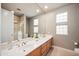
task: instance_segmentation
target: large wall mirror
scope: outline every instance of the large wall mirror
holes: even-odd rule
[[[4,9],[1,9],[1,20],[2,18],[1,24],[2,22],[1,27],[1,34],[2,32],[1,37],[1,41],[2,43],[10,41],[10,42],[16,40],[20,40],[24,38],[25,36],[26,38],[25,34],[26,36],[26,16],[24,15],[18,16],[14,15],[14,12],[13,11],[9,11]]]

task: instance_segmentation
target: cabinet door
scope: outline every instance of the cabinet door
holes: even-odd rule
[[[46,55],[49,50],[52,46],[52,39],[49,40],[45,43],[42,45],[41,51],[42,55]]]
[[[49,50],[52,46],[52,39],[50,39],[47,43],[47,50]]]
[[[41,56],[41,47],[40,47],[36,49],[27,55],[28,56]]]
[[[42,55],[46,53],[47,51],[47,42],[45,43],[41,46],[41,51]]]

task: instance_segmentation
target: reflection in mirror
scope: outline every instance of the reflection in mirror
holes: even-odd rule
[[[2,32],[1,37],[1,41],[2,43],[10,41],[12,41],[14,36],[14,28],[13,30],[14,26],[13,24],[14,20],[14,12],[13,11],[9,11],[4,9],[1,9],[1,34]]]
[[[24,38],[26,34],[26,17],[24,15],[20,16],[16,16],[15,14],[14,21],[14,35],[15,33],[14,37],[15,35],[15,40],[20,40]]]
[[[2,23],[1,26],[1,34],[2,32],[1,37],[1,45],[5,46],[6,48],[11,42],[12,44],[12,41],[18,40],[22,39],[27,36],[26,33],[26,16],[25,15],[19,16],[14,15],[14,12],[13,11],[9,11],[4,9],[1,9],[1,14],[0,12],[1,18],[2,21],[0,22]],[[24,35],[25,35],[25,36],[24,37]]]

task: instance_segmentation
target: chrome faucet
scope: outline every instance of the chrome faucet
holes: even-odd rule
[[[22,42],[22,46],[23,46],[27,43],[24,42]]]

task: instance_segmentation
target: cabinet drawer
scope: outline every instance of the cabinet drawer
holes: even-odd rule
[[[50,39],[47,43],[47,50],[49,50],[52,46],[52,40]]]

